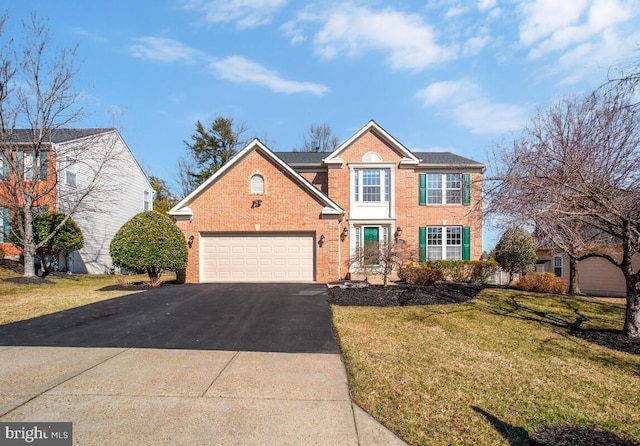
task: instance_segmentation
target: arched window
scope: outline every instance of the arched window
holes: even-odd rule
[[[379,154],[378,154],[374,152],[369,152],[363,156],[362,161],[365,162],[380,162],[383,160],[382,159]]]
[[[262,176],[260,175],[255,175],[251,177],[251,193],[254,194],[263,194],[264,192],[264,180]]]

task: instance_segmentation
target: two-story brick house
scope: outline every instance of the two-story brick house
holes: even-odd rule
[[[376,123],[372,120],[332,153],[273,152],[256,139],[170,211],[190,244],[187,282],[244,281],[330,281],[345,277],[351,268],[355,253],[368,244],[383,244],[402,239],[405,248],[414,250],[420,260],[445,259],[479,259],[482,252],[482,211],[481,200],[483,165],[451,153],[411,152]]]
[[[34,194],[39,197],[32,205],[39,212],[55,212],[70,213],[82,231],[84,239],[84,247],[78,251],[67,253],[59,259],[59,266],[73,273],[108,273],[113,266],[109,252],[110,241],[120,227],[137,213],[153,208],[153,189],[133,154],[117,130],[112,128],[96,128],[92,129],[58,129],[49,131],[41,142],[31,129],[16,129],[3,135],[0,162],[3,178],[0,182],[0,215],[2,222],[0,233],[0,245],[8,257],[17,257],[21,251],[10,242],[8,236],[12,221],[25,205],[11,195],[15,187],[12,182],[22,180],[27,188],[33,183],[42,192]],[[34,150],[37,145],[38,150],[37,157]]]

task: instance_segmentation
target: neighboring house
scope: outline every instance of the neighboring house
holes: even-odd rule
[[[59,267],[74,273],[109,273],[113,267],[109,252],[111,239],[122,225],[136,214],[153,208],[153,189],[137,161],[117,130],[112,128],[92,129],[60,129],[52,131],[47,141],[41,148],[39,158],[41,163],[47,163],[38,181],[47,181],[52,185],[50,194],[40,200],[42,211],[69,213],[81,229],[85,243],[81,250],[69,253],[59,260]],[[14,130],[8,143],[12,148],[12,157],[24,171],[25,181],[33,180],[27,171],[33,159],[32,130]],[[0,208],[3,219],[2,245],[8,256],[17,256],[21,251],[8,242],[7,234],[10,226],[10,220],[15,217],[15,210]],[[80,205],[76,206],[79,196],[85,196]],[[3,199],[0,195],[0,207]]]
[[[332,281],[346,276],[350,271],[355,253],[367,245],[389,243],[398,240],[407,248],[416,251],[416,260],[441,259],[480,259],[482,252],[482,211],[481,200],[483,164],[449,153],[415,153],[410,151],[372,120],[332,153],[273,152],[256,139],[170,211],[189,243],[189,261],[186,274],[188,282],[253,281]]]
[[[591,257],[579,262],[577,266],[578,282],[581,292],[589,295],[622,297],[626,296],[626,286],[623,272],[607,260],[601,257]],[[537,260],[534,268],[535,272],[549,272],[569,282],[569,259],[566,254],[557,252],[549,248],[537,249]],[[633,258],[633,265],[636,272],[640,267],[640,254],[636,254]],[[615,249],[611,252],[615,256]]]

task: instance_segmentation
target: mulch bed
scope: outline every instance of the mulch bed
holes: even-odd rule
[[[620,436],[611,432],[590,426],[570,425],[548,425],[540,428],[529,435],[530,444],[534,446],[640,446],[640,443],[634,441]]]
[[[21,284],[27,284],[48,285],[54,285],[55,282],[45,279],[41,277],[12,277],[10,278],[6,278],[2,281],[7,282]]]
[[[640,338],[631,338],[623,334],[621,330],[593,329],[577,329],[570,332],[573,336],[579,337],[590,342],[612,349],[623,352],[640,355]]]
[[[474,298],[486,287],[483,286],[464,283],[442,283],[422,286],[405,284],[392,285],[386,286],[378,285],[358,286],[365,284],[352,283],[348,282],[329,289],[328,300],[330,304],[345,306],[396,306],[419,305],[452,304],[465,302]]]

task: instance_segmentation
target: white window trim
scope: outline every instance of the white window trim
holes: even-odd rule
[[[425,197],[427,206],[459,206],[463,204],[463,190],[464,186],[463,181],[463,176],[462,172],[424,172],[426,176],[425,178],[426,186]],[[435,203],[429,202],[429,190],[436,190],[433,188],[428,188],[429,180],[429,175],[441,175],[441,203]],[[447,175],[459,175],[460,179],[460,189],[447,189]],[[447,203],[447,190],[460,190],[460,198],[459,202],[455,203]]]
[[[393,218],[395,217],[395,164],[389,163],[349,163],[350,179],[350,192],[349,194],[351,206],[365,206],[369,205],[378,206],[381,204],[389,204],[391,212],[390,217]],[[362,197],[362,184],[358,189],[359,201],[355,200],[356,177],[355,170],[363,170],[361,169],[388,170],[389,172],[389,200],[385,202],[384,172],[381,172],[381,201],[377,202],[367,202],[361,201]],[[361,183],[362,180],[362,175],[359,175]]]
[[[65,158],[65,185],[71,187],[77,187],[77,159],[67,156]],[[73,176],[73,184],[71,184],[70,179],[70,174],[74,175]]]
[[[26,181],[32,181],[34,176],[34,150],[24,150],[23,153],[22,164],[23,162],[23,179]]]
[[[556,254],[553,258],[553,266],[552,264],[553,270],[553,274],[557,276],[558,277],[562,278],[564,273],[564,260],[562,255],[560,254]],[[556,275],[556,259],[560,259],[560,267],[559,265],[560,272],[560,276]]]
[[[263,176],[259,174],[255,174],[251,176],[250,183],[250,193],[253,194],[259,195],[263,195],[265,190],[265,181]],[[259,179],[260,181],[260,189],[262,190],[257,190],[257,188],[254,188],[254,179]]]
[[[425,242],[425,258],[427,261],[436,260],[461,260],[463,257],[463,242],[462,238],[463,227],[459,225],[436,226],[430,225],[432,226],[426,226],[427,232]],[[441,239],[442,243],[441,248],[441,259],[430,259],[428,253],[429,255],[429,246],[439,246],[437,245],[429,245],[429,238],[428,236],[429,228],[437,228],[441,229]],[[460,228],[460,244],[451,245],[447,244],[447,228]],[[447,247],[460,247],[460,255],[459,259],[451,259],[447,257]]]
[[[151,199],[151,194],[148,190],[144,190],[143,193],[143,211],[148,211],[152,210]]]

